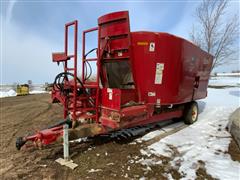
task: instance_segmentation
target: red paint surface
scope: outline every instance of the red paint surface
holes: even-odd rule
[[[137,84],[140,99],[138,100],[148,103],[156,103],[156,99],[160,99],[162,105],[175,104],[179,104],[206,97],[207,91],[207,86],[213,57],[194,45],[188,41],[170,34],[166,33],[140,32],[134,32],[131,34],[132,42],[132,49],[133,55],[131,60],[135,83]],[[162,84],[155,84],[156,63],[163,63],[164,67],[162,79]],[[149,52],[149,45],[152,41],[155,43],[155,52]],[[199,84],[198,88],[194,88],[195,80],[199,76]],[[147,92],[156,92],[156,97],[149,97]],[[138,45],[139,42],[146,42],[148,45]],[[203,63],[207,61],[207,65]]]

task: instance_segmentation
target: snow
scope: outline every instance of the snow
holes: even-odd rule
[[[185,125],[184,124],[183,122],[177,122],[177,123],[175,122],[171,124],[167,123],[163,121],[161,122],[159,122],[158,125],[159,126],[162,128],[148,133],[142,137],[141,137],[137,139],[136,138],[136,142],[141,143],[143,141],[148,141],[154,138],[164,134],[167,132],[169,132],[177,128],[179,128]]]
[[[34,91],[30,91],[29,94],[37,94],[48,93],[45,91],[33,90]]]
[[[7,97],[15,96],[18,94],[13,90],[12,89],[5,92],[3,91],[0,91],[0,98]]]
[[[149,158],[152,155],[169,157],[171,160],[170,164],[180,172],[184,178],[181,179],[196,179],[196,170],[200,167],[204,166],[208,174],[214,178],[228,180],[240,180],[240,163],[232,160],[229,154],[227,153],[229,144],[231,140],[231,136],[226,129],[229,116],[234,110],[240,106],[240,90],[237,86],[232,88],[218,89],[208,88],[208,96],[206,99],[198,101],[200,112],[198,121],[192,125],[187,127],[148,146],[140,151],[143,155],[147,155]],[[162,133],[158,130],[146,135],[141,139],[149,140]],[[236,79],[232,78],[232,80],[228,79],[226,83],[236,85]],[[151,161],[148,158],[147,162],[154,162],[155,159]],[[223,79],[223,83],[224,85],[227,79]]]
[[[240,88],[234,87],[232,88],[219,89],[209,88],[208,91],[208,96],[206,99],[198,101],[200,107],[203,106],[207,105],[208,108],[211,108],[215,106],[222,107],[223,107],[226,109],[231,108],[235,108],[235,109],[240,106]]]
[[[239,87],[240,83],[240,77],[211,77],[211,79],[209,81],[209,85],[216,86],[236,86],[238,85]]]
[[[176,122],[178,123],[174,123],[164,127],[161,129],[165,132],[169,132],[177,128],[184,126],[184,123],[182,122]]]
[[[89,172],[87,173],[93,173],[103,171],[102,169],[91,169],[87,171]]]
[[[71,143],[77,142],[78,143],[87,142],[88,140],[88,138],[86,137],[82,138],[79,138],[74,140],[68,141]],[[88,150],[91,150],[93,148],[88,148]]]
[[[165,174],[164,174],[167,179],[170,180],[174,180],[171,174],[169,173]]]
[[[140,140],[136,140],[140,142],[143,141],[147,141],[154,138],[155,137],[165,133],[165,131],[164,131],[160,129],[161,130],[157,130],[149,133],[140,138],[138,139]]]
[[[140,159],[134,163],[141,163],[142,165],[149,166],[158,164],[162,164],[162,161],[157,160],[152,158],[148,159],[140,158],[142,159]]]
[[[15,85],[0,85],[0,98],[8,97],[17,96],[16,89],[17,88],[13,86]],[[45,86],[42,84],[33,84],[35,85],[31,85],[30,91],[29,94],[35,94],[48,93],[45,90]]]
[[[7,91],[0,91],[0,98],[9,97],[17,96],[17,93],[12,89],[11,89]],[[34,91],[30,91],[29,94],[35,94],[48,93],[45,91],[32,90]]]
[[[236,73],[217,73],[217,76],[240,76],[240,73],[238,72],[234,72]]]

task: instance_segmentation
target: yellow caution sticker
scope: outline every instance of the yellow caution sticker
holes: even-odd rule
[[[141,42],[137,42],[137,45],[144,46],[148,46],[148,42],[142,41]]]

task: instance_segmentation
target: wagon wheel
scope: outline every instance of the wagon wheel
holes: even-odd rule
[[[198,104],[194,101],[190,103],[185,106],[184,111],[183,117],[184,119],[184,123],[187,124],[192,124],[197,121],[198,117],[199,110],[198,108]]]

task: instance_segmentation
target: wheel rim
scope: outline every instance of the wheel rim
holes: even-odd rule
[[[193,122],[196,121],[197,117],[198,111],[196,106],[193,106],[192,111],[192,118]]]

